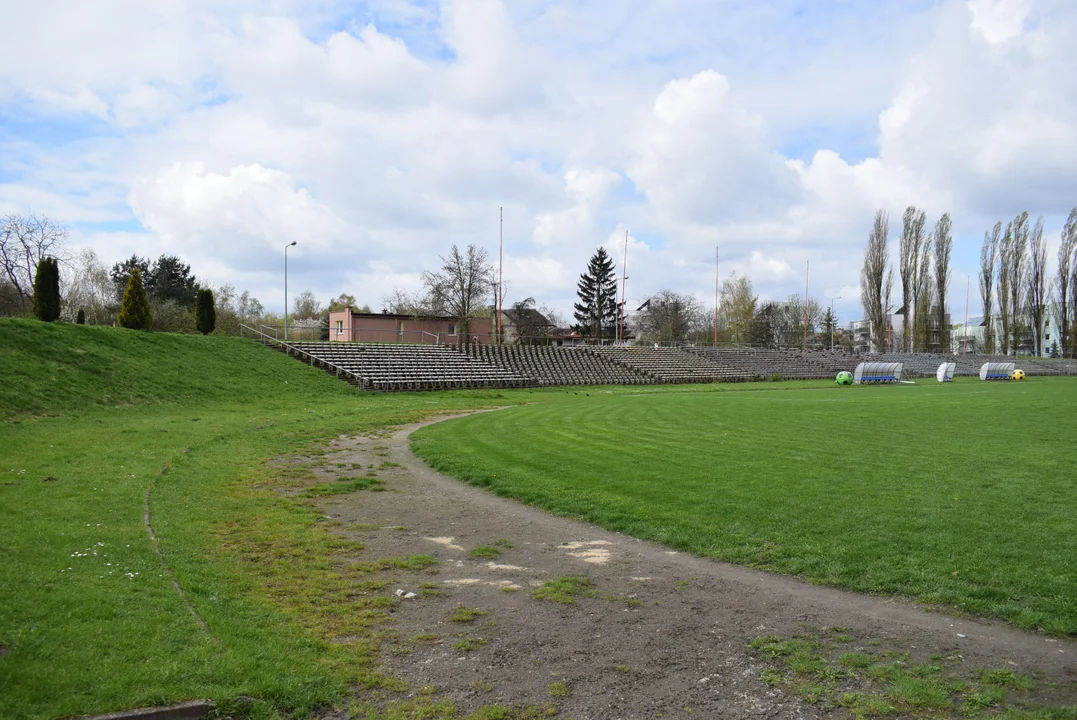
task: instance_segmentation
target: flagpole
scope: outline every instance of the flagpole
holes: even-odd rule
[[[713,344],[715,348],[717,346],[718,338],[719,299],[719,280],[720,276],[719,271],[720,262],[719,249],[716,245],[715,287],[715,300],[714,321]]]
[[[808,313],[808,289],[809,285],[808,281],[809,275],[809,260],[806,260],[805,290],[804,329],[803,352],[806,353],[807,347]]]
[[[966,304],[966,309],[965,326],[963,348],[963,353],[967,354],[968,321],[969,295],[969,291],[971,279],[971,275],[967,279]]]
[[[629,234],[628,228],[625,232],[625,246],[623,258],[622,295],[620,310],[619,338],[619,345],[624,345],[624,340],[625,298],[626,291],[627,271],[627,253]]]
[[[503,205],[499,210],[499,274],[497,294],[497,298],[495,304],[495,311],[497,315],[497,345],[503,345],[502,332],[502,313],[503,291]]]

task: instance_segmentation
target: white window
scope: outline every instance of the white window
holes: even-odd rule
[[[336,334],[338,335],[342,335],[343,333],[343,321],[339,320],[337,321],[336,322]]]
[[[449,323],[447,327],[447,334],[450,336],[455,336],[456,334],[455,323]]]

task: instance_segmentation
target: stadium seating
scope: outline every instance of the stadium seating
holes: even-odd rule
[[[533,379],[540,385],[547,386],[582,385],[632,385],[651,384],[657,381],[654,377],[610,361],[583,348],[569,348],[553,346],[485,345],[473,345],[463,350],[471,356],[485,362]]]
[[[738,382],[755,379],[749,372],[679,348],[663,347],[650,348],[641,347],[586,346],[583,350],[650,377],[662,383]]]
[[[532,386],[536,384],[532,379],[497,366],[482,362],[459,352],[452,346],[436,346],[412,344],[372,344],[324,342],[320,343],[292,343],[291,347],[299,351],[296,356],[335,374],[338,367],[360,377],[363,389],[390,390],[433,390],[492,387],[505,388]]]
[[[1013,357],[977,354],[952,355],[933,353],[885,353],[866,355],[836,351],[777,350],[741,347],[654,347],[472,345],[468,347],[334,342],[295,342],[278,348],[364,389],[389,390],[424,390],[582,385],[630,385],[727,382],[763,380],[777,376],[787,379],[832,379],[839,371],[852,371],[862,361],[903,363],[905,378],[934,378],[940,363],[955,362],[955,376],[976,377],[985,362],[1015,362]],[[1077,375],[1077,360],[1018,358],[1015,363],[1029,375]]]

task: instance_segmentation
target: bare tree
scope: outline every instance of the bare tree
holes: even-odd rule
[[[1075,279],[1073,267],[1074,254],[1077,249],[1077,207],[1073,207],[1062,231],[1060,247],[1058,253],[1058,264],[1056,286],[1057,293],[1056,298],[1058,309],[1058,319],[1060,327],[1060,343],[1063,357],[1069,357],[1071,325],[1070,302],[1070,290]]]
[[[1013,222],[1006,224],[1006,229],[1000,241],[998,250],[997,291],[1001,327],[1000,350],[1003,355],[1009,354],[1011,343],[1011,327],[1012,323],[1011,306],[1011,294],[1010,290],[1012,275],[1013,236],[1014,232]]]
[[[443,309],[458,321],[458,332],[463,334],[463,344],[469,344],[471,337],[471,321],[483,311],[483,301],[489,297],[494,287],[494,269],[489,260],[487,250],[470,244],[463,254],[455,243],[447,256],[440,256],[443,264],[440,272],[423,272],[423,281],[432,304]]]
[[[865,315],[870,324],[872,339],[877,351],[881,349],[881,341],[887,334],[886,314],[889,303],[889,291],[886,278],[892,284],[892,275],[887,275],[888,249],[889,217],[882,209],[876,212],[865,253],[863,266],[860,279],[861,300]],[[884,293],[887,297],[887,306],[884,306]]]
[[[705,321],[707,314],[698,300],[690,295],[682,294],[664,288],[645,301],[636,319],[640,339],[646,343],[681,342],[688,340],[692,334],[697,332]]]
[[[944,213],[936,223],[933,241],[934,246],[935,292],[936,297],[935,308],[936,322],[939,328],[939,342],[943,352],[948,352],[951,346],[950,325],[947,319],[947,297],[950,281],[950,274],[949,269],[952,248],[951,219],[949,213]]]
[[[293,317],[298,320],[301,319],[310,319],[320,316],[322,309],[322,305],[311,290],[305,290],[293,300]]]
[[[1029,237],[1029,266],[1027,290],[1027,304],[1033,338],[1033,349],[1036,356],[1043,356],[1043,336],[1047,312],[1048,292],[1047,246],[1043,237],[1044,219],[1040,215]]]
[[[73,321],[79,309],[84,310],[88,324],[105,324],[111,322],[119,307],[115,301],[114,287],[107,268],[92,249],[87,248],[82,250],[70,264],[70,269],[63,284],[64,307],[63,316],[66,321]]]
[[[926,213],[913,206],[908,206],[903,215],[902,234],[899,247],[899,265],[903,307],[902,338],[905,351],[912,351],[914,322],[910,323],[910,315],[913,314],[919,288],[919,267],[921,252],[925,239]]]
[[[992,305],[994,286],[994,275],[997,255],[999,247],[1002,224],[998,221],[990,232],[985,232],[980,258],[980,269],[979,284],[984,320],[984,352],[993,353],[995,349],[994,344],[994,335],[992,319]]]
[[[32,305],[34,275],[39,261],[46,257],[53,257],[62,262],[67,262],[66,245],[68,233],[66,228],[48,217],[31,213],[27,215],[9,214],[0,219],[0,294],[0,314],[21,314],[29,311]]]
[[[929,350],[931,345],[930,329],[931,307],[934,294],[934,280],[931,273],[931,265],[933,249],[931,235],[925,235],[922,242],[920,255],[918,261],[915,288],[914,313],[914,335],[913,350]]]
[[[1016,355],[1022,337],[1026,316],[1023,305],[1026,295],[1026,289],[1028,282],[1028,253],[1029,239],[1028,212],[1024,211],[1013,220],[1012,238],[1010,248],[1009,281],[1010,301],[1009,308],[1011,316],[1009,325],[1012,336],[1010,345]]]
[[[719,337],[726,342],[745,343],[750,341],[757,302],[757,298],[754,294],[750,277],[732,274],[722,284],[720,289],[719,330]]]
[[[532,296],[523,300],[511,303],[510,308],[504,311],[511,321],[514,328],[515,343],[531,345],[547,343],[546,335],[553,327],[552,321],[536,307],[536,301]]]

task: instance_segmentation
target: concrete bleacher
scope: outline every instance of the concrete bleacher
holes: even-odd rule
[[[539,385],[548,386],[587,385],[633,385],[654,384],[655,378],[580,348],[570,348],[551,346],[506,345],[501,346],[473,345],[463,350],[473,357],[535,380]]]
[[[765,380],[779,375],[784,379],[832,379],[838,371],[854,369],[861,361],[901,362],[904,378],[933,378],[941,362],[956,362],[956,376],[977,377],[984,362],[1014,362],[1029,375],[1077,375],[1077,361],[976,354],[900,353],[859,354],[836,351],[779,350],[741,347],[653,347],[473,345],[469,347],[331,342],[295,342],[278,348],[364,389],[393,391],[583,385],[628,385],[730,382]]]
[[[528,387],[536,384],[532,378],[460,353],[454,347],[411,344],[373,344],[330,342],[314,343],[290,343],[298,351],[297,358],[306,359],[334,374],[337,368],[341,368],[361,378],[359,383],[364,389],[387,390],[434,390],[495,387],[500,388]]]
[[[679,348],[665,347],[640,347],[588,346],[580,349],[650,377],[661,383],[739,382],[755,379],[751,373]]]
[[[753,379],[762,380],[778,375],[785,379],[826,379],[834,377],[841,370],[852,370],[860,360],[859,356],[841,352],[804,352],[793,350],[781,350],[735,347],[692,347],[687,351],[750,374]]]

